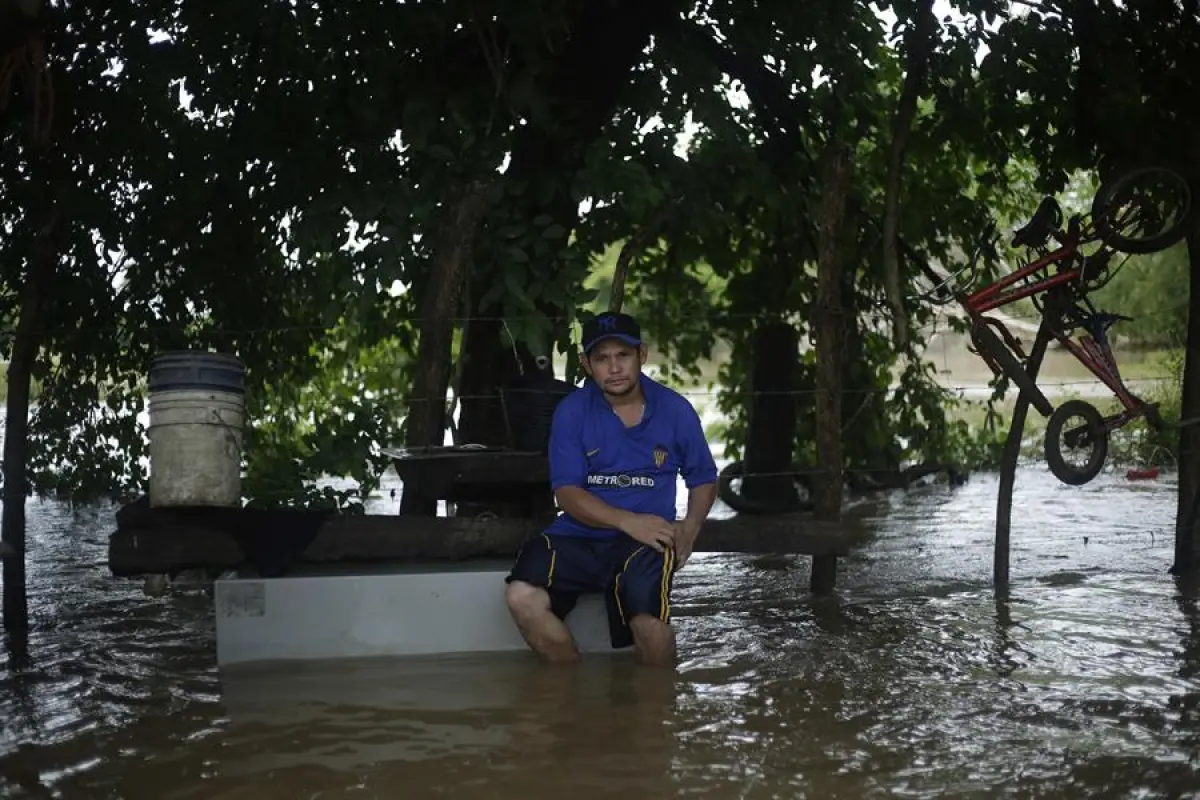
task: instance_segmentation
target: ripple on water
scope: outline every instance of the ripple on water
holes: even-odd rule
[[[73,510],[51,503],[30,502],[32,604],[37,622],[30,663],[0,671],[0,797],[209,798],[456,796],[605,797],[700,795],[753,798],[1186,796],[1200,781],[1200,612],[1164,572],[1170,560],[1174,491],[1169,482],[1130,484],[1110,474],[1083,488],[1062,487],[1038,467],[1020,473],[1014,506],[1011,598],[997,602],[990,589],[996,479],[979,475],[959,490],[932,489],[892,495],[867,522],[866,543],[842,564],[838,597],[815,601],[806,594],[807,558],[701,554],[678,576],[675,608],[682,660],[676,673],[640,669],[625,658],[591,658],[578,668],[547,668],[525,656],[335,663],[217,673],[214,663],[209,593],[192,585],[161,598],[145,598],[136,582],[112,580],[102,570],[112,510]]]

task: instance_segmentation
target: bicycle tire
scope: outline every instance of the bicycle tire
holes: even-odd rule
[[[1044,452],[1047,463],[1052,473],[1064,484],[1075,486],[1087,484],[1100,474],[1106,462],[1109,448],[1109,437],[1102,415],[1095,407],[1083,400],[1073,399],[1061,404],[1049,418],[1045,432]],[[1066,420],[1075,415],[1083,416],[1091,432],[1091,452],[1085,467],[1077,468],[1067,463],[1062,452],[1062,437]]]
[[[1191,190],[1187,180],[1175,170],[1162,165],[1144,165],[1124,169],[1102,183],[1092,200],[1091,216],[1100,240],[1114,249],[1132,255],[1143,255],[1158,252],[1171,247],[1186,236],[1194,208]],[[1178,222],[1166,231],[1148,239],[1131,239],[1112,226],[1109,211],[1115,196],[1131,182],[1153,173],[1157,173],[1177,183],[1184,191],[1183,207],[1180,211]]]

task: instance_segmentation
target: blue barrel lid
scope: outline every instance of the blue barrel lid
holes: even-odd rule
[[[235,356],[218,352],[181,350],[160,352],[152,359],[149,371],[148,382],[150,391],[212,390],[244,394],[244,378],[245,368],[243,362]]]

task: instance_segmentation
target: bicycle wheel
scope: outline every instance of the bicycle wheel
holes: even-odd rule
[[[1082,400],[1069,400],[1058,407],[1048,420],[1045,437],[1044,450],[1047,463],[1052,473],[1063,483],[1074,486],[1084,485],[1094,479],[1103,469],[1108,454],[1109,438],[1101,413],[1092,405]],[[1065,453],[1065,449],[1086,451],[1086,460],[1079,466],[1068,462]],[[1073,417],[1083,417],[1083,425],[1077,424],[1068,429],[1067,424]]]
[[[1133,255],[1149,254],[1166,249],[1185,237],[1193,208],[1191,190],[1186,179],[1170,168],[1152,165],[1131,168],[1121,171],[1103,183],[1093,198],[1091,216],[1100,240],[1114,249]]]

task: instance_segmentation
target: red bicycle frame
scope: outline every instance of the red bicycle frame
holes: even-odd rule
[[[1003,339],[1023,357],[1016,339],[999,320],[983,318],[985,313],[1024,298],[1062,288],[1073,281],[1081,281],[1085,264],[1081,258],[1076,266],[1061,269],[1054,274],[1014,290],[1009,288],[1040,272],[1077,256],[1081,233],[1077,219],[1072,221],[1066,234],[1055,230],[1052,235],[1062,246],[987,286],[961,298],[966,310],[975,323],[984,322],[998,327]],[[1112,391],[1127,411],[1105,420],[1111,429],[1120,427],[1147,412],[1148,404],[1130,392],[1123,382],[1106,333],[1112,323],[1125,317],[1100,314],[1089,308],[1091,320],[1097,323],[1096,327],[1078,321],[1067,330],[1082,326],[1088,333],[1077,340],[1062,329],[1055,328],[1053,335],[1074,357]],[[1034,405],[1044,413],[1053,406],[1039,389],[1034,398]]]
[[[1061,235],[1057,230],[1052,235],[1059,240],[1062,246],[989,285],[967,296],[964,301],[967,310],[973,317],[1023,298],[1029,297],[1080,278],[1082,274],[1082,266],[1070,268],[1014,291],[1005,291],[1009,287],[1028,278],[1038,272],[1076,256],[1078,250],[1080,235],[1076,225],[1071,226],[1077,229]]]

